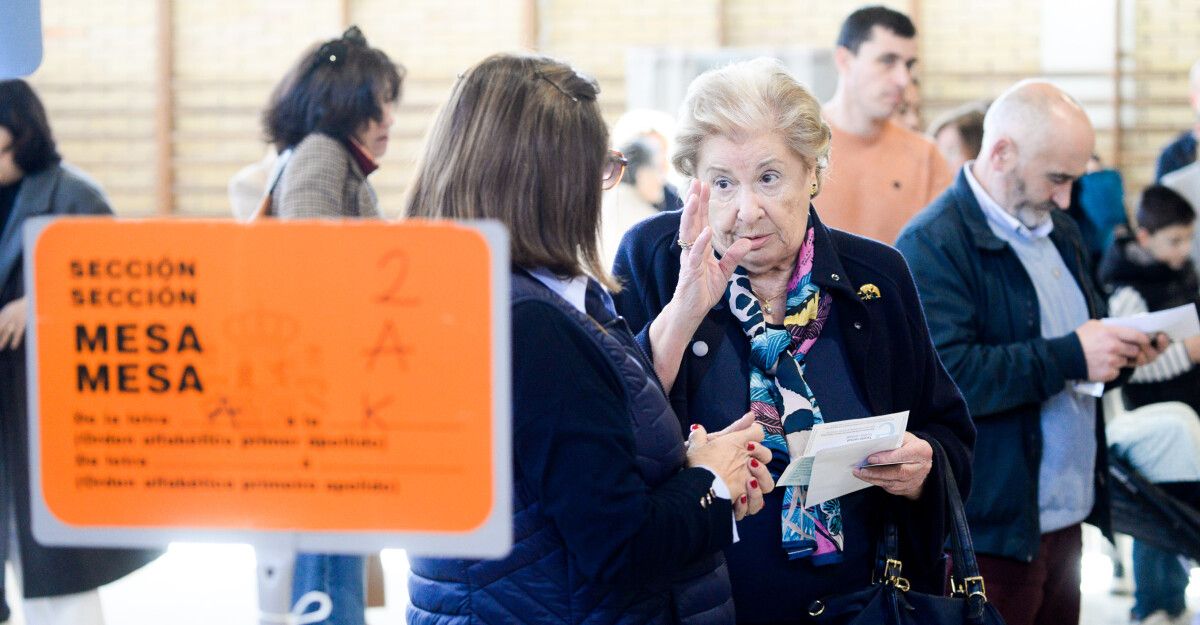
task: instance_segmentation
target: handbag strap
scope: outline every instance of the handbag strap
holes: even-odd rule
[[[987,601],[983,577],[981,576],[970,532],[965,510],[954,474],[945,451],[940,442],[935,439],[928,439],[935,457],[942,467],[942,481],[948,509],[951,516],[952,524],[950,535],[953,570],[951,581],[952,594],[967,598],[969,607],[968,613],[982,614],[983,606]]]
[[[953,569],[951,580],[952,595],[967,599],[966,617],[969,622],[981,622],[984,607],[987,602],[984,580],[980,573],[964,507],[953,471],[945,451],[940,442],[930,437],[927,441],[932,448],[934,461],[941,467],[941,483],[951,520],[950,540]],[[894,518],[889,514],[884,526],[883,538],[879,546],[877,571],[881,572],[877,581],[891,584],[902,590],[907,590],[908,583],[900,574],[899,544],[898,531]]]
[[[247,221],[255,221],[267,217],[274,216],[273,203],[273,193],[281,180],[285,169],[293,153],[293,149],[289,148],[278,155],[270,173],[264,193],[257,208]]]

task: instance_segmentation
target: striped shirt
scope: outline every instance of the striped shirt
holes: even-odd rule
[[[1155,360],[1148,364],[1137,367],[1129,382],[1136,383],[1150,383],[1166,381],[1177,377],[1187,372],[1194,366],[1183,342],[1175,341]],[[1114,317],[1120,317],[1149,312],[1148,306],[1145,300],[1134,287],[1124,286],[1117,289],[1109,298],[1109,314]]]

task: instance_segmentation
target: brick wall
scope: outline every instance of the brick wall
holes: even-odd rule
[[[384,166],[373,178],[386,213],[395,213],[429,122],[459,71],[492,52],[518,49],[527,42],[596,76],[602,84],[601,104],[607,118],[614,121],[625,107],[625,51],[631,47],[715,48],[719,46],[830,47],[844,18],[860,1],[656,0],[601,2],[579,0],[446,0],[435,3],[410,0],[133,0],[102,2],[62,0],[44,3],[46,56],[43,66],[31,79],[46,101],[65,156],[99,178],[121,214],[156,213],[156,112],[157,10],[169,6],[173,30],[172,189],[176,213],[191,215],[227,215],[226,183],[233,172],[263,155],[259,115],[273,84],[311,42],[339,33],[346,19],[361,26],[373,43],[409,68],[409,77]],[[992,97],[1020,77],[1042,73],[1039,45],[1042,35],[1038,0],[906,0],[886,4],[913,13],[920,31],[920,67],[927,120],[964,101]],[[1192,0],[1121,0],[1132,36],[1125,40],[1127,85],[1121,153],[1115,154],[1113,130],[1101,126],[1098,148],[1110,161],[1119,157],[1131,191],[1148,181],[1158,149],[1192,119],[1186,98],[1186,70],[1200,54],[1200,6]],[[1112,104],[1102,99],[1088,104],[1102,110]]]
[[[1127,63],[1136,79],[1132,83],[1126,112],[1123,155],[1127,186],[1130,191],[1136,191],[1151,181],[1158,152],[1180,132],[1191,125],[1193,114],[1188,103],[1188,72],[1192,63],[1200,57],[1200,4],[1187,0],[1136,0],[1132,14],[1133,40],[1128,42]]]

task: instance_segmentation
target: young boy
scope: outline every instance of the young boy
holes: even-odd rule
[[[1137,222],[1134,234],[1119,235],[1101,262],[1099,276],[1109,294],[1109,312],[1113,317],[1167,309],[1186,304],[1200,305],[1200,282],[1190,256],[1196,213],[1185,199],[1166,186],[1152,185],[1142,193],[1136,217]],[[1109,425],[1109,442],[1145,475],[1169,494],[1194,507],[1200,504],[1200,484],[1197,480],[1197,441],[1200,425],[1190,416],[1173,415],[1155,420],[1139,419],[1135,423],[1119,418]],[[1189,576],[1176,555],[1134,539],[1133,574],[1135,586],[1132,620],[1143,625],[1187,623],[1185,592]],[[1131,409],[1158,402],[1181,401],[1200,411],[1200,336],[1172,343],[1155,362],[1139,367],[1121,390],[1126,406]],[[1155,459],[1145,463],[1147,449]]]
[[[1152,185],[1143,192],[1136,215],[1137,224],[1134,236],[1118,237],[1103,259],[1098,273],[1109,294],[1109,314],[1115,317],[1162,310],[1186,304],[1200,305],[1200,282],[1190,256],[1190,249],[1196,217],[1193,207],[1181,196],[1165,186]],[[1138,368],[1122,392],[1126,405],[1131,409],[1155,402],[1183,401],[1200,413],[1200,337],[1171,344],[1155,362]]]

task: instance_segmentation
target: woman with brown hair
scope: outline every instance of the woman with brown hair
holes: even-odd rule
[[[510,230],[513,376],[514,546],[507,558],[495,561],[411,559],[409,623],[415,625],[485,623],[733,623],[729,584],[719,550],[734,541],[733,519],[757,511],[773,484],[765,468],[760,428],[744,420],[713,437],[694,427],[685,446],[681,425],[623,320],[615,315],[607,289],[618,288],[599,262],[598,240],[602,189],[618,184],[624,164],[620,154],[607,151],[608,134],[597,105],[598,85],[562,63],[544,57],[497,54],[464,73],[433,126],[406,205],[408,217],[497,220]],[[733,258],[711,270],[731,272]]]

